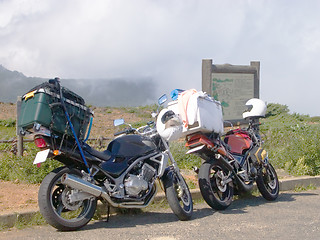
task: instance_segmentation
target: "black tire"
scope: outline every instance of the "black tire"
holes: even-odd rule
[[[163,182],[165,190],[167,200],[173,212],[179,219],[180,220],[185,221],[190,219],[192,215],[193,210],[193,206],[192,197],[188,187],[183,177],[172,170],[169,170],[165,176],[163,180]]]
[[[256,181],[258,189],[264,198],[269,201],[273,201],[278,197],[279,191],[279,182],[276,171],[275,170],[271,163],[268,163],[267,167],[262,169],[259,173]]]
[[[96,198],[75,202],[74,205],[70,205],[69,209],[66,207],[62,200],[64,196],[67,196],[68,190],[72,190],[61,183],[61,176],[65,173],[81,176],[79,172],[69,168],[65,167],[61,167],[54,170],[47,175],[41,183],[38,195],[38,202],[41,213],[48,223],[52,226],[59,230],[64,231],[69,231],[76,230],[86,225],[90,221],[94,214],[96,209],[97,203]],[[75,209],[70,209],[73,207]]]
[[[206,162],[201,165],[198,176],[199,180],[199,185],[202,196],[208,205],[212,208],[218,210],[223,210],[227,208],[231,204],[233,197],[234,192],[233,185],[232,181],[227,183],[223,184],[222,178],[228,175],[228,170],[226,170],[222,167],[220,165],[217,161],[209,161],[211,162]]]

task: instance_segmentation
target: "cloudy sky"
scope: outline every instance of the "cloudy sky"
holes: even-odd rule
[[[174,88],[192,88],[201,89],[201,59],[213,59],[214,64],[250,65],[250,61],[260,61],[260,97],[268,102],[287,104],[291,111],[311,115],[320,115],[319,98],[320,82],[318,72],[320,56],[320,1],[316,0],[301,1],[297,0],[160,0],[21,0],[0,0],[0,64],[9,69],[21,72],[27,76],[73,78],[102,78],[151,79],[159,84],[156,92],[168,92]]]

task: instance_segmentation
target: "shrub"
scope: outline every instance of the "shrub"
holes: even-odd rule
[[[28,150],[24,152],[24,156],[19,157],[10,152],[1,153],[0,170],[1,168],[0,175],[0,179],[11,181],[19,181],[31,183],[40,183],[47,174],[54,169],[62,165],[57,161],[48,159],[46,162],[42,163],[40,169],[35,165],[33,165],[33,161],[37,152],[39,151],[34,145],[33,143],[25,143],[25,148]]]
[[[9,127],[15,127],[16,123],[16,120],[12,119],[9,119],[5,120],[0,120],[0,126]]]
[[[276,116],[278,115],[285,114],[289,113],[289,110],[287,105],[276,104],[274,103],[269,103],[267,106],[266,118],[267,117]]]
[[[189,150],[185,147],[185,141],[175,141],[170,144],[170,150],[173,156],[179,167],[179,168],[183,169],[187,169],[191,170],[194,167],[200,167],[201,163],[201,158],[193,154],[187,154],[185,153]]]
[[[320,124],[316,123],[312,123],[312,118],[306,115],[302,115],[295,113],[290,115],[286,106],[269,104],[268,107],[269,117],[263,120],[263,125],[261,128],[262,132],[265,132],[265,148],[268,150],[270,158],[276,166],[282,168],[295,175],[315,175],[320,174]]]

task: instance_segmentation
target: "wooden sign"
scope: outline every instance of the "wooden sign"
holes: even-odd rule
[[[246,108],[245,103],[252,98],[259,98],[259,78],[260,62],[251,62],[249,66],[235,65],[226,64],[220,65],[213,65],[211,59],[204,59],[202,62],[202,91],[206,92],[217,100],[221,102],[223,110],[223,115],[224,119],[233,122],[243,122],[242,113]]]

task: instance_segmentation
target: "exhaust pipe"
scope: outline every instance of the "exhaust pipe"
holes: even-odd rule
[[[102,197],[102,195],[107,194],[102,188],[89,182],[82,179],[66,173],[62,175],[61,179],[61,183],[66,185],[72,188],[74,188],[90,194],[96,197]]]
[[[101,197],[106,200],[107,200],[109,204],[113,207],[122,208],[141,208],[146,206],[145,202],[141,201],[137,202],[132,202],[116,203],[111,199],[109,195],[103,188],[77,177],[66,173],[62,175],[61,179],[61,183],[75,189],[77,189],[90,194],[96,197]],[[153,198],[155,194],[154,194],[152,198],[148,201],[147,205],[150,203]]]
[[[221,155],[217,160],[226,168],[233,173],[233,175],[235,178],[236,182],[241,190],[245,192],[248,192],[252,190],[253,186],[254,185],[249,186],[244,183],[236,173],[234,170],[233,166],[223,157]]]

